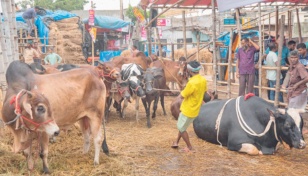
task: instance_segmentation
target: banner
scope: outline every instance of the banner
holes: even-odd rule
[[[90,26],[94,26],[95,24],[94,25],[95,19],[95,14],[94,10],[89,10],[89,18],[88,23]]]
[[[220,12],[236,8],[241,7],[255,3],[261,2],[264,0],[217,0],[217,4],[219,12]]]
[[[91,28],[90,28],[89,32],[91,36],[93,42],[95,43],[96,38],[97,28],[93,27]]]
[[[171,26],[171,20],[169,19],[158,18],[157,21],[157,26]]]
[[[144,15],[143,15],[141,10],[137,7],[134,7],[133,10],[135,16],[140,23],[145,24],[146,21]]]

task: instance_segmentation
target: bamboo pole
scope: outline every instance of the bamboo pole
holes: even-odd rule
[[[185,11],[182,11],[182,15],[183,25],[183,41],[184,55],[187,60],[187,46],[186,41],[187,43],[186,38],[186,22],[185,17],[186,19],[185,15]]]
[[[10,0],[6,0],[6,4],[3,4],[1,5],[6,6],[7,14],[7,16],[6,16],[8,20],[9,30],[10,31],[9,36],[11,45],[7,47],[11,47],[12,54],[12,58],[10,58],[10,62],[14,60],[15,58],[15,44],[14,37],[16,34],[14,32],[12,14],[12,9],[11,2]]]
[[[265,34],[264,33],[264,23],[263,26],[263,32],[262,32],[261,25],[261,5],[262,4],[258,3],[258,11],[259,19],[258,23],[259,27],[259,47],[260,45],[259,57],[258,68],[259,66],[258,74],[259,72],[258,76],[259,80],[258,81],[259,86],[263,87],[262,86],[262,54],[264,50],[264,44],[262,48],[262,33]],[[259,97],[262,97],[262,89],[257,90],[259,91]]]
[[[175,60],[174,55],[174,44],[172,42],[171,46],[172,58],[173,62]]]
[[[275,40],[277,40],[278,36],[278,30],[279,26],[277,25],[279,25],[278,21],[279,17],[279,11],[278,6],[276,6],[276,9],[275,14],[276,12],[275,20],[276,18],[275,25]]]
[[[290,41],[292,37],[290,36],[292,35],[291,32],[291,11],[288,11],[288,41]]]
[[[147,33],[148,49],[148,55],[151,55],[152,53],[152,43],[151,32],[152,28],[151,27],[147,27],[152,23],[148,23],[145,28]],[[144,13],[144,17],[146,20],[146,22],[148,22],[146,10],[145,8]],[[151,12],[151,8],[150,11],[150,16],[152,16]]]
[[[24,40],[22,39],[20,39],[19,52],[22,54],[24,49],[24,47],[20,46],[20,45],[24,45]],[[23,32],[22,28],[20,28],[19,32],[20,30],[20,38],[22,38]],[[19,60],[21,60],[22,59],[20,55]]]
[[[285,21],[285,17],[286,16],[282,15],[280,21],[280,34],[278,48],[278,61],[276,77],[276,82],[275,99],[274,106],[276,106],[277,107],[279,103],[278,96],[279,98],[280,86],[281,86],[280,84],[281,68],[282,52],[284,40],[284,29]]]
[[[217,91],[217,67],[216,50],[216,28],[215,21],[216,17],[215,4],[215,0],[211,0],[212,10],[212,21],[213,29],[212,33],[213,37],[212,35],[213,49],[213,69],[214,73],[213,78],[214,84],[213,82],[214,86],[214,91]]]
[[[159,58],[162,58],[162,49],[161,42],[159,34],[159,31],[157,27],[155,28],[158,42],[159,48]]]
[[[237,30],[239,37],[239,41],[241,41],[241,31],[242,29],[240,23],[239,8],[236,9],[236,14],[237,26]],[[239,47],[241,47],[241,42],[239,42]]]
[[[4,32],[5,30],[4,31],[4,26],[2,20],[0,20],[0,35],[1,45],[3,60],[2,64],[3,62],[3,64],[4,69],[3,69],[5,73],[6,67],[7,69],[8,59],[7,48],[5,40]],[[2,14],[1,17],[2,19]]]
[[[233,30],[231,27],[230,34],[230,41],[229,45],[228,58],[228,82],[227,80],[228,84],[227,89],[228,93],[228,97],[230,100],[231,96],[231,81],[232,67],[233,69],[232,64],[232,48],[233,34]]]
[[[200,35],[198,31],[197,38],[197,48],[199,49],[200,47]],[[197,61],[200,62],[199,54],[199,50],[198,50],[197,51]]]
[[[2,8],[3,16],[3,24],[2,22],[4,29],[4,33],[2,33],[5,44],[5,48],[2,48],[4,51],[6,48],[7,52],[6,51],[7,56],[6,59],[4,63],[5,67],[5,71],[11,61],[13,60],[12,53],[11,43],[10,36],[10,31],[8,19],[8,15],[7,8],[6,4],[7,2],[3,0],[1,0],[1,4],[3,4]]]
[[[299,12],[297,7],[296,9],[297,21],[299,36],[299,43],[302,43],[302,39],[301,26],[299,16]]]
[[[174,4],[170,6],[160,13],[148,23],[145,27],[146,28],[148,28],[153,22],[154,21],[167,11],[177,5],[183,2],[185,0],[180,0],[178,1]]]
[[[19,59],[19,55],[18,40],[17,31],[16,16],[15,1],[16,0],[11,0],[12,16],[11,20],[12,18],[13,31],[14,37],[13,35],[14,39],[14,51],[15,55],[14,60],[18,60]]]

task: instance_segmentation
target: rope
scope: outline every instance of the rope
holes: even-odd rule
[[[236,101],[236,111],[238,119],[239,122],[243,130],[247,133],[253,136],[261,137],[265,135],[270,129],[272,123],[274,123],[274,132],[276,140],[279,142],[279,140],[277,136],[277,133],[275,119],[273,116],[270,116],[270,119],[265,129],[262,133],[258,134],[249,127],[245,122],[242,116],[239,105],[240,101],[240,97],[238,97]]]
[[[231,100],[232,100],[234,99],[229,99],[224,105],[218,115],[218,117],[216,121],[215,129],[217,130],[217,141],[220,145],[221,147],[222,145],[223,144],[219,141],[219,137],[220,125],[223,113],[226,106]]]
[[[153,88],[153,90],[163,91],[167,92],[171,91],[172,92],[182,92],[179,90],[173,90],[165,89],[161,89]]]
[[[239,107],[241,97],[238,97],[236,100],[236,107],[235,107],[238,120],[239,123],[242,129],[247,133],[252,136],[261,137],[265,135],[270,129],[272,123],[274,123],[274,132],[276,140],[279,142],[278,135],[277,137],[277,132],[275,120],[275,117],[271,116],[270,115],[270,119],[268,122],[266,127],[262,133],[258,134],[248,126],[244,120],[240,110],[240,105]],[[232,99],[229,99],[224,105],[221,110],[217,118],[215,128],[217,131],[217,141],[222,147],[222,143],[219,141],[219,137],[220,125],[223,113],[226,106]]]

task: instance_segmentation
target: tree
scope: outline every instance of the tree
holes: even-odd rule
[[[64,10],[68,11],[77,10],[83,10],[83,6],[87,3],[88,3],[88,0],[24,0],[19,3],[22,7],[22,8],[26,8],[26,5],[30,4],[31,6],[34,2],[35,6],[41,7],[45,9],[56,10]]]
[[[129,18],[131,19],[132,23],[133,23],[136,24],[134,23],[138,20],[137,19],[134,14],[133,9],[133,8],[129,3],[129,6],[127,10],[126,11],[125,15]]]

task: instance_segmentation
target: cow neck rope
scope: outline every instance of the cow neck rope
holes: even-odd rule
[[[275,119],[273,116],[270,116],[270,119],[265,129],[262,133],[258,134],[249,127],[244,120],[240,110],[240,105],[239,107],[241,97],[238,97],[236,100],[236,111],[238,120],[241,127],[244,131],[250,135],[258,137],[261,137],[265,135],[270,129],[272,122],[274,123],[274,132],[276,140],[279,142],[279,140],[277,134]],[[216,121],[215,129],[217,130],[217,141],[222,147],[222,143],[219,140],[219,132],[221,120],[225,107],[232,99],[229,99],[224,105],[220,112]]]

